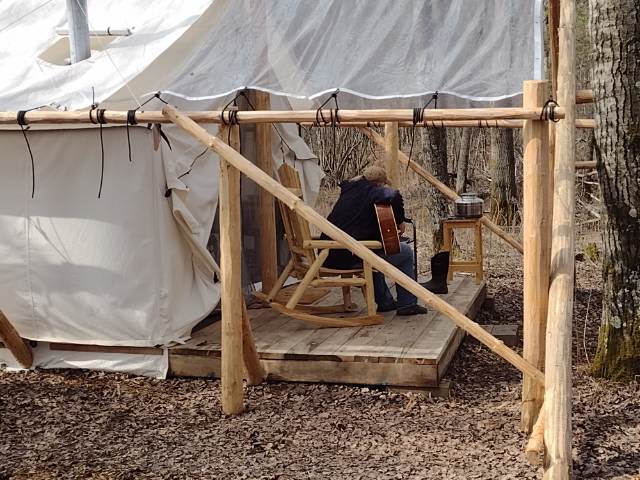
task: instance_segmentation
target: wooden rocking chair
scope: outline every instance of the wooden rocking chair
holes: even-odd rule
[[[328,268],[323,265],[331,249],[345,249],[339,242],[312,238],[308,222],[282,203],[278,201],[291,257],[272,290],[267,294],[260,292],[253,293],[256,297],[266,302],[274,309],[282,314],[318,325],[332,327],[373,325],[382,323],[384,318],[376,313],[377,306],[374,299],[373,272],[370,264],[363,262],[363,267],[345,270]],[[309,286],[314,287],[342,287],[343,304],[335,305],[301,305],[300,301]],[[281,183],[301,199],[302,193],[300,179],[296,170],[284,163],[278,170]],[[322,314],[351,313],[358,311],[358,307],[351,302],[351,287],[360,287],[367,306],[367,315],[356,316],[332,317],[321,316]],[[289,276],[301,279],[291,296],[285,304],[275,301]],[[382,248],[380,241],[361,241],[364,246],[374,249]]]

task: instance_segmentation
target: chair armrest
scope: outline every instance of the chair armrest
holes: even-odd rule
[[[343,244],[337,241],[331,240],[306,240],[303,244],[303,248],[308,249],[347,249]],[[382,243],[378,241],[369,240],[367,241],[359,241],[360,244],[370,249],[382,249]]]

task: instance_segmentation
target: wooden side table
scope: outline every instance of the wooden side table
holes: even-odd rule
[[[469,218],[465,219],[447,219],[443,221],[443,232],[444,250],[450,251],[450,260],[447,280],[451,282],[454,272],[467,272],[475,274],[475,279],[477,284],[481,283],[483,279],[483,259],[482,236],[482,225],[479,218]],[[452,249],[454,234],[454,230],[462,228],[474,229],[475,256],[473,259],[465,261],[457,260],[453,260]]]

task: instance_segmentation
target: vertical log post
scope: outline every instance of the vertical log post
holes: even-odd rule
[[[277,255],[275,209],[273,197],[263,189],[258,189],[259,253],[260,257],[262,289],[264,293],[270,292],[278,278],[277,267]],[[271,133],[272,125],[268,123],[257,123],[256,128],[256,165],[269,175],[273,175],[272,153],[271,146]],[[270,98],[268,93],[255,90],[255,109],[260,110],[270,110]]]
[[[221,373],[222,405],[223,412],[229,415],[243,413],[243,328],[244,300],[242,292],[241,265],[241,222],[240,199],[240,172],[219,156],[219,207],[221,296],[222,318]],[[228,126],[221,126],[219,133],[220,138],[226,143],[228,136]],[[231,128],[237,130],[237,126]]]
[[[2,311],[0,311],[0,340],[4,345],[12,354],[21,366],[25,368],[31,368],[33,361],[33,356],[31,348],[20,336],[18,332],[9,321]]]
[[[565,118],[556,125],[556,153],[554,173],[554,182],[551,267],[551,275],[546,342],[544,440],[547,453],[545,479],[569,479],[571,470],[571,417],[572,387],[571,372],[572,357],[571,352],[574,278],[574,263],[575,163],[575,27],[576,14],[574,0],[561,0],[560,5],[558,80],[558,103],[565,108]]]
[[[265,377],[265,373],[260,362],[253,335],[250,320],[243,296],[242,301],[242,350],[245,375],[248,385],[256,385],[261,384]],[[223,141],[229,140],[229,145],[235,150],[240,152],[241,147],[240,130],[238,126],[230,126],[231,132],[225,128],[220,130],[224,136]]]
[[[524,122],[523,135],[523,259],[524,273],[523,298],[523,358],[542,371],[544,365],[546,321],[548,301],[550,250],[549,237],[551,219],[549,213],[550,209],[549,176],[548,156],[549,152],[548,137],[549,132],[547,121],[528,120]],[[527,433],[531,432],[544,398],[544,388],[526,374],[523,378],[521,427]],[[525,81],[523,91],[523,107],[543,107],[547,95],[548,81]]]
[[[549,0],[548,27],[549,44],[551,55],[551,97],[557,100],[557,83],[558,61],[558,30],[560,10],[559,0]],[[555,158],[556,126],[555,122],[549,122],[549,188],[550,196],[552,196],[554,188],[554,172]],[[550,214],[552,218],[553,208],[553,201],[551,200]],[[549,230],[549,242],[551,242],[551,230]]]
[[[399,137],[398,122],[386,122],[384,131],[385,135],[385,169],[387,173],[387,177],[390,183],[393,188],[399,188],[399,171],[398,164],[399,142]]]

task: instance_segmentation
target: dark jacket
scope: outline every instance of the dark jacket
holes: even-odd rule
[[[340,196],[328,217],[329,221],[353,237],[358,240],[380,240],[380,234],[374,204],[391,204],[397,224],[405,221],[403,200],[399,191],[392,188],[379,185],[362,178],[344,182],[340,185],[341,191]],[[324,265],[331,268],[350,268],[361,265],[361,260],[349,251],[340,249],[331,251]],[[321,238],[328,239],[324,233]]]

